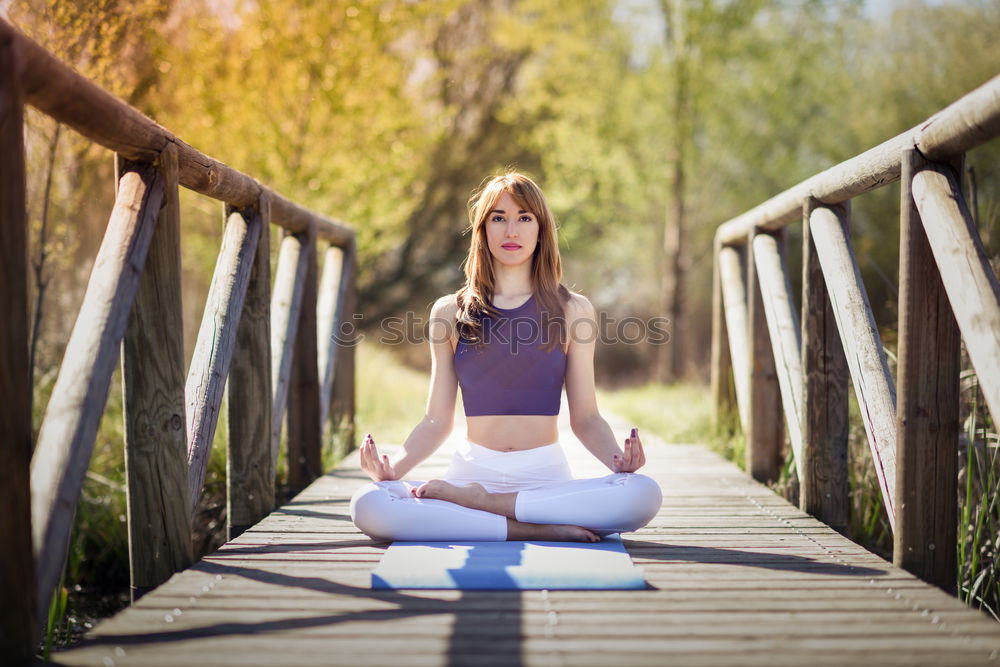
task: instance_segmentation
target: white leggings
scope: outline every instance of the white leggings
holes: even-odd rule
[[[458,485],[480,482],[490,493],[517,492],[514,515],[518,521],[543,524],[567,524],[581,526],[601,535],[633,531],[645,526],[656,514],[662,503],[661,490],[655,481],[644,475],[633,473],[617,473],[598,478],[574,480],[559,442],[525,451],[500,452],[466,441],[460,444],[443,479]],[[437,499],[418,499],[409,492],[423,482],[395,480],[366,484],[351,498],[350,515],[356,526],[371,538],[390,541],[502,541],[507,539],[507,517]]]

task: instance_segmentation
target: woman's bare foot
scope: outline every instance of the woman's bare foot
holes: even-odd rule
[[[427,481],[412,491],[413,495],[419,498],[429,498],[443,500],[474,509],[483,509],[484,500],[487,493],[484,487],[476,482],[463,486],[455,485],[439,479]]]
[[[472,483],[462,486],[455,485],[439,479],[427,481],[412,491],[413,495],[419,498],[430,498],[448,501],[468,508],[482,510],[514,519],[517,493],[490,493],[481,485],[477,483]]]
[[[598,542],[601,538],[589,530],[579,526],[555,524],[537,524],[521,522],[508,518],[508,541],[534,540],[559,541]]]

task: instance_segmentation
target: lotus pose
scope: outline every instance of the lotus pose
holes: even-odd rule
[[[380,453],[370,433],[360,448],[360,466],[374,480],[353,495],[349,510],[356,526],[372,538],[386,540],[541,540],[595,541],[605,534],[637,530],[649,522],[662,505],[661,490],[653,479],[635,472],[645,463],[645,453],[636,427],[620,448],[610,427],[597,409],[594,376],[594,354],[598,329],[594,308],[588,299],[563,287],[555,221],[538,186],[524,175],[512,172],[490,179],[470,201],[471,244],[464,265],[466,281],[462,288],[437,300],[431,310],[430,334],[432,377],[425,416],[408,437],[394,460]],[[557,421],[564,382],[573,432],[591,453],[609,468],[612,474],[598,478],[574,480],[558,438]],[[468,437],[461,442],[443,479],[418,482],[401,479],[440,446],[453,429],[456,395],[461,385]]]

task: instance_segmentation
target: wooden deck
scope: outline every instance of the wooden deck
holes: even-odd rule
[[[650,588],[644,591],[370,591],[369,574],[387,545],[370,541],[354,529],[347,512],[351,492],[366,479],[352,458],[253,528],[114,617],[98,625],[78,647],[55,655],[55,662],[68,665],[270,665],[317,664],[378,665],[664,665],[995,665],[1000,655],[1000,624],[861,548],[795,508],[707,449],[694,445],[668,445],[643,432],[650,459],[643,471],[658,479],[664,491],[664,507],[652,524],[625,541],[635,561],[644,567]],[[577,476],[605,474],[563,423],[560,430]],[[453,439],[412,477],[422,478],[443,474]],[[616,434],[624,435],[629,424],[612,421]],[[452,439],[465,432],[460,422]]]

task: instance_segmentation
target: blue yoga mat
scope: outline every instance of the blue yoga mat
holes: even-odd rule
[[[393,542],[372,574],[372,589],[463,589],[468,590],[539,589],[645,589],[646,585],[642,569],[634,565],[616,533],[594,543],[530,541],[488,542]]]

